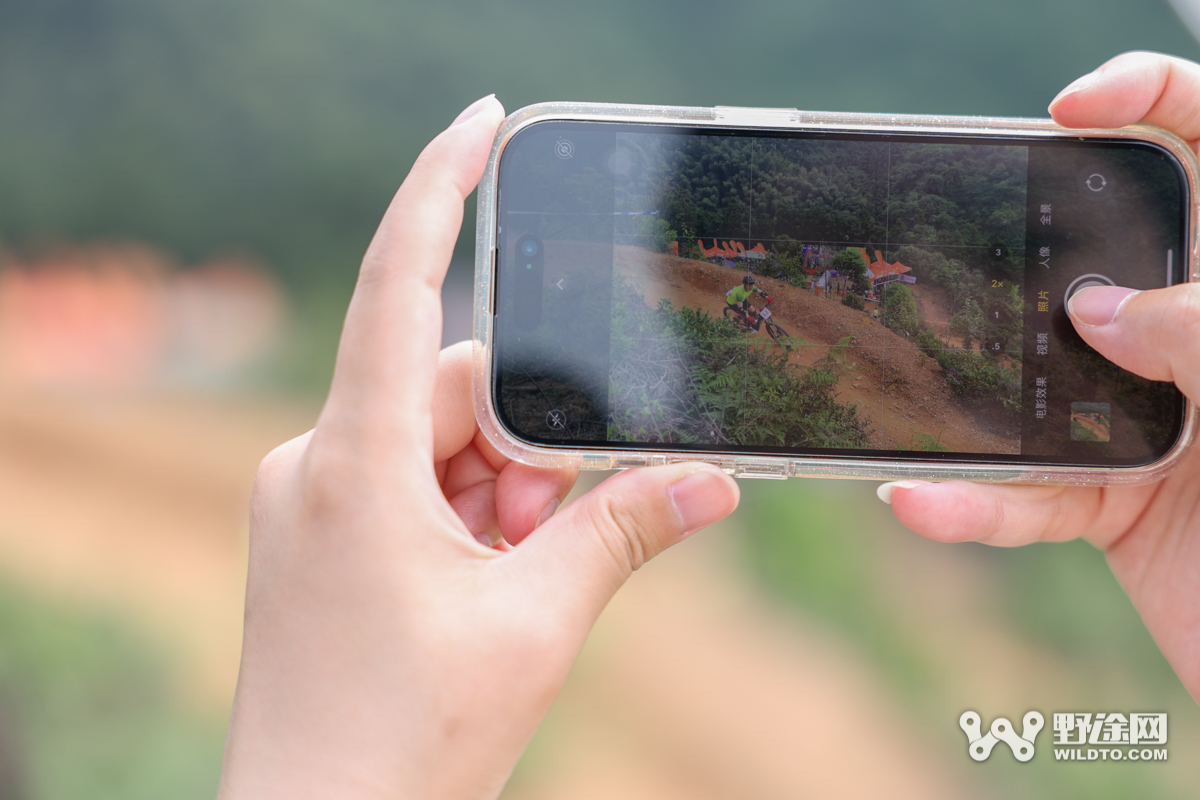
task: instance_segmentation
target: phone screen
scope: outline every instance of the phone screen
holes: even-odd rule
[[[1188,194],[1183,168],[1167,151],[1145,142],[724,130],[590,122],[542,122],[516,133],[502,154],[499,168],[495,297],[494,402],[502,423],[518,438],[543,446],[983,461],[1112,466],[1149,464],[1169,450],[1181,432],[1185,405],[1176,387],[1120,370],[1082,342],[1065,313],[1066,298],[1084,286],[1110,284],[1149,290],[1185,280]]]

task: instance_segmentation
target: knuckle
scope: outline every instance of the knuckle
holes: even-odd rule
[[[298,465],[311,432],[285,442],[273,449],[260,461],[254,479],[249,510],[250,516],[250,532],[252,541],[267,527],[270,519],[282,511],[286,514],[287,503],[284,499],[290,492]]]
[[[990,544],[1003,533],[1007,516],[1004,502],[998,497],[994,497],[986,507],[986,511],[981,517],[979,535],[975,538],[979,543]]]
[[[1188,284],[1176,291],[1174,302],[1169,303],[1163,320],[1167,329],[1164,333],[1176,336],[1183,334],[1189,342],[1192,334],[1200,332],[1200,285]]]
[[[301,436],[283,443],[272,450],[261,460],[255,473],[253,495],[258,497],[264,494],[273,492],[294,468],[299,454],[303,449],[308,438],[309,434],[305,434]]]
[[[1067,501],[1067,494],[1064,487],[1055,487],[1054,493],[1046,499],[1042,513],[1043,519],[1037,537],[1037,541],[1060,541],[1066,539],[1073,538],[1069,533],[1072,526],[1078,523],[1078,520],[1072,519]]]
[[[261,461],[259,467],[260,472],[270,475],[278,473],[294,462],[298,455],[303,451],[314,431],[309,431],[284,442],[272,449]]]
[[[358,459],[346,443],[337,438],[315,435],[304,454],[299,473],[299,488],[306,510],[311,517],[318,518],[337,513],[353,495],[349,488],[355,483],[358,466]]]
[[[1042,541],[1057,541],[1062,537],[1068,523],[1064,498],[1064,493],[1060,490],[1046,501],[1043,520],[1038,539]]]
[[[392,256],[395,246],[388,231],[380,230],[375,234],[361,262],[355,288],[355,294],[370,295],[393,274],[395,267]]]
[[[625,572],[637,571],[652,555],[647,545],[653,522],[644,511],[620,502],[612,495],[604,495],[591,507],[592,525],[598,532],[607,551],[619,569]]]

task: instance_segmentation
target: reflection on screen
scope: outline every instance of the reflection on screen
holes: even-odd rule
[[[1021,282],[1024,261],[1027,147],[630,135],[616,137],[625,173],[617,176],[610,389],[609,438],[637,441],[882,450],[943,450],[1015,453],[1020,450]],[[749,296],[743,278],[754,278]]]
[[[1027,144],[973,143],[893,137],[747,136],[593,127],[541,132],[513,158],[501,216],[499,313],[501,382],[498,401],[510,424],[535,440],[730,450],[950,453],[1139,456],[1159,446],[1138,416],[1171,419],[1175,399],[1146,388],[1136,414],[1123,413],[1116,382],[1086,372],[1081,342],[1054,328],[1065,297],[1061,283],[1096,265],[1089,252],[1114,246],[1102,237],[1119,216],[1136,228],[1138,215],[1111,198],[1132,198],[1126,154],[1044,152]],[[1124,285],[1164,285],[1160,260],[1178,237],[1179,180],[1166,167],[1163,188],[1148,190],[1164,208],[1143,208],[1139,247],[1147,267],[1125,264]],[[517,245],[533,239],[544,252],[543,261],[524,264]],[[1098,169],[1107,176],[1106,198],[1086,183]],[[1068,396],[1051,395],[1049,373]],[[1040,179],[1030,173],[1034,161],[1047,164]]]

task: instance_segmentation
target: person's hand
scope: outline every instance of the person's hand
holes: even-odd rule
[[[392,202],[363,261],[341,340],[333,384],[315,430],[280,447],[265,459],[258,473],[252,510],[243,653],[220,788],[223,798],[483,798],[496,796],[567,675],[598,613],[633,570],[684,536],[729,514],[739,501],[735,482],[713,466],[679,464],[620,473],[553,515],[576,478],[573,472],[529,468],[501,457],[477,431],[470,398],[470,343],[438,353],[441,330],[440,288],[462,220],[463,202],[481,176],[503,109],[493,97],[472,105],[424,150]]]
[[[981,485],[959,482],[932,484],[905,480],[880,487],[880,497],[890,501],[898,519],[909,528],[934,540],[952,542],[973,540],[1005,546],[1082,537],[1107,553],[1108,563],[1144,620],[1147,627],[1193,697],[1200,699],[1200,451],[1197,447],[1168,478],[1151,485],[1106,488]],[[1119,366],[1152,380],[1173,381],[1190,400],[1200,400],[1200,285],[1186,284],[1143,293],[1117,287],[1086,288],[1072,297],[1068,311],[1077,331],[1088,344]],[[1200,65],[1157,53],[1125,53],[1068,86],[1049,106],[1055,120],[1067,127],[1120,127],[1141,121],[1170,130],[1196,148],[1200,140]]]

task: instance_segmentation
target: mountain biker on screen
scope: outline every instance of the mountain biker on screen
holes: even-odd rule
[[[726,293],[726,301],[728,305],[741,313],[745,318],[747,325],[751,327],[757,332],[761,328],[762,319],[754,314],[754,309],[750,303],[749,298],[756,293],[766,297],[766,293],[760,289],[755,288],[756,280],[753,275],[748,274],[743,277],[742,284],[731,289]]]

